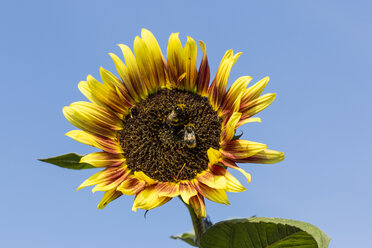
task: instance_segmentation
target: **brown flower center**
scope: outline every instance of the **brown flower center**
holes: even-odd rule
[[[222,120],[212,108],[206,97],[202,97],[194,93],[173,89],[174,90],[162,89],[136,105],[126,117],[123,130],[119,131],[119,140],[124,152],[128,167],[133,171],[141,171],[152,178],[164,182],[175,182],[181,180],[189,180],[195,178],[196,175],[208,168],[208,161],[207,150],[211,147],[215,149],[219,149],[219,144]]]

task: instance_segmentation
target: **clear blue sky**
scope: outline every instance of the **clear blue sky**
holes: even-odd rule
[[[216,72],[220,60],[227,48],[243,52],[230,77],[230,85],[238,76],[249,75],[256,81],[269,74],[271,80],[265,92],[277,92],[277,100],[260,115],[264,123],[243,126],[244,138],[265,143],[286,153],[285,161],[276,165],[242,165],[253,177],[244,193],[229,195],[231,206],[208,202],[207,210],[213,222],[232,217],[264,216],[289,218],[307,221],[321,228],[332,238],[331,248],[369,247],[372,230],[372,184],[371,83],[372,55],[372,4],[368,1],[271,0],[263,1],[182,1],[3,1],[0,10],[0,55],[1,89],[0,93],[1,129],[1,161],[0,247],[18,247],[52,248],[67,247],[189,247],[183,243],[167,238],[172,234],[178,234],[192,228],[187,211],[178,199],[149,212],[145,220],[142,212],[131,212],[133,197],[121,197],[103,210],[95,209],[102,195],[98,192],[93,195],[88,188],[77,192],[76,187],[94,171],[69,171],[36,161],[36,159],[72,152],[85,154],[94,150],[63,135],[73,128],[62,115],[62,107],[84,98],[77,88],[77,83],[90,74],[99,78],[99,67],[114,70],[108,52],[121,53],[116,44],[123,43],[132,46],[135,36],[140,34],[141,28],[147,28],[155,34],[165,55],[168,38],[171,32],[179,32],[184,42],[187,35],[206,42],[212,74]]]

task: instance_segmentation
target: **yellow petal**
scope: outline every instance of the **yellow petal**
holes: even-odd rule
[[[229,161],[229,160],[224,159],[222,160],[221,161],[221,162],[224,166],[237,170],[243,174],[246,178],[247,179],[247,183],[249,183],[251,180],[251,175],[243,170],[244,169],[239,168],[233,161]]]
[[[137,94],[140,98],[145,99],[148,93],[148,90],[141,77],[135,57],[129,47],[125,45],[119,44],[119,46],[122,50],[127,67],[127,70],[130,81]]]
[[[118,186],[117,190],[121,192],[126,195],[133,195],[138,193],[144,189],[146,185],[146,182],[141,180],[139,180],[130,175]]]
[[[113,154],[105,152],[94,152],[96,153],[91,153],[86,155],[81,158],[80,163],[87,163],[92,165],[96,167],[102,167],[117,166],[123,164],[125,160],[123,156],[120,154]]]
[[[227,123],[222,132],[221,139],[221,143],[226,143],[230,141],[234,137],[236,126],[240,119],[242,114],[238,112],[236,112],[232,114]]]
[[[227,172],[225,176],[226,176],[227,184],[226,191],[231,192],[242,192],[246,190],[246,188],[233,176],[228,172]]]
[[[123,152],[121,146],[119,145],[115,139],[112,139],[101,136],[95,135],[91,133],[85,131],[79,130],[72,130],[65,134],[67,136],[77,141],[88,145],[93,146],[109,153],[116,154],[124,153]]]
[[[243,125],[248,123],[257,122],[261,123],[261,121],[262,123],[261,118],[257,117],[250,117],[252,118],[243,119],[243,120],[241,119],[236,126],[236,128],[237,128]]]
[[[241,106],[240,111],[242,111],[242,113],[244,117],[244,119],[252,116],[261,111],[267,107],[275,100],[276,94],[274,93],[268,93],[270,94],[266,94],[246,104]]]
[[[84,115],[70,107],[64,107],[63,109],[63,113],[67,120],[73,125],[85,131],[106,137],[111,138],[117,137],[116,136],[116,132],[112,130],[105,126],[100,125],[100,124],[93,121],[88,117]]]
[[[118,131],[122,129],[123,127],[122,121],[110,111],[109,110],[91,103],[87,102],[81,102],[83,101],[79,102],[75,102],[70,105],[70,108],[74,110],[84,117],[85,121],[87,121],[95,124],[96,125],[107,128],[114,131]]]
[[[244,91],[253,77],[245,76],[237,79],[230,88],[227,93],[224,99],[224,103],[222,107],[221,108],[221,113],[226,114],[230,112],[238,112],[239,110],[242,95],[243,95]]]
[[[224,176],[216,175],[209,171],[204,171],[197,176],[197,180],[208,186],[212,188],[219,189],[225,189],[227,184],[226,179]]]
[[[271,164],[281,162],[284,158],[284,153],[278,151],[266,149],[264,150],[259,152],[252,156],[242,159],[237,160],[237,162],[242,163],[252,163],[267,164]]]
[[[244,186],[242,186],[240,182],[233,176],[223,167],[222,167],[219,165],[210,165],[209,167],[213,174],[217,175],[222,176],[225,178],[226,182],[225,190],[229,192],[241,192],[246,190]]]
[[[202,183],[199,183],[199,186],[202,192],[200,192],[203,196],[212,201],[219,203],[228,205],[230,204],[227,197],[225,190],[219,189],[215,189],[208,186]]]
[[[194,210],[194,211],[198,218],[205,218],[206,216],[206,208],[205,204],[204,199],[202,196],[198,194],[199,195],[193,196],[195,197],[190,198],[190,204]]]
[[[184,181],[186,182],[181,182],[179,185],[179,192],[181,197],[184,202],[188,204],[189,203],[189,199],[197,194],[197,190],[195,188],[193,184],[188,181]]]
[[[239,140],[233,140],[226,144],[221,147],[221,151],[222,155],[230,159],[235,161],[235,159],[244,159],[246,158],[254,155],[261,151],[265,150],[267,147],[267,145],[260,143],[250,141],[246,140],[242,140],[238,139]]]
[[[112,53],[109,53],[109,54],[114,62],[115,65],[119,75],[123,83],[124,82],[126,84],[130,81],[129,76],[127,70],[127,68],[121,59],[116,55]]]
[[[101,76],[105,84],[102,84],[90,75],[88,75],[87,80],[87,85],[89,88],[91,93],[101,104],[103,106],[107,108],[111,108],[114,112],[119,113],[124,116],[127,110],[131,105],[127,100],[123,102],[121,98],[117,94],[115,86],[110,82],[111,78],[110,76],[115,77],[112,80],[119,80],[113,75],[109,72],[101,68]]]
[[[259,97],[265,88],[269,81],[269,77],[265,77],[255,84],[247,89],[245,91],[242,98],[242,104],[247,103],[250,101],[254,100]]]
[[[108,191],[113,189],[117,189],[118,186],[127,178],[130,173],[130,171],[124,170],[126,171],[121,171],[121,173],[118,173],[114,175],[108,180],[98,184],[92,189],[93,194],[94,193],[97,191]]]
[[[210,102],[214,110],[218,110],[222,103],[222,101],[226,93],[226,89],[228,80],[231,70],[232,67],[235,63],[241,54],[242,53],[238,53],[235,55],[233,55],[233,52],[234,51],[230,50],[225,53],[225,55],[222,59],[214,80],[213,81],[208,93],[209,95]]]
[[[184,50],[178,36],[180,35],[177,33],[172,33],[169,38],[167,52],[167,60],[169,68],[170,74],[170,80],[175,84],[177,80],[180,75],[182,75],[185,71],[185,65],[184,67],[185,59]]]
[[[209,161],[210,164],[216,164],[219,160],[221,156],[221,153],[217,150],[213,148],[209,148],[207,152],[207,154]]]
[[[114,189],[113,190],[107,191],[104,195],[97,207],[99,209],[103,209],[107,204],[116,199],[122,195],[121,192],[119,192]]]
[[[100,182],[105,179],[101,179],[100,176],[103,177],[101,176],[103,172],[104,171],[99,171],[101,172],[95,173],[95,174],[91,176],[82,183],[77,189],[77,191],[85,187],[91,186],[96,184]]]
[[[251,181],[251,175],[241,168],[239,167],[237,167],[233,169],[240,171],[238,172],[240,172],[246,177],[247,181],[247,183],[250,183]]]
[[[175,197],[179,195],[180,195],[179,188],[179,183],[168,182],[164,182],[162,183],[158,183],[155,187],[155,189],[159,192],[159,196]]]
[[[126,171],[126,166],[121,166],[119,167],[111,167],[96,173],[83,182],[77,189],[78,190],[79,190],[85,187],[90,186],[97,184],[102,184],[100,183],[106,184],[114,181],[118,178],[125,174],[127,170]]]
[[[136,195],[133,205],[132,210],[136,212],[137,208],[149,210],[157,207],[167,202],[172,198],[168,197],[159,197],[158,193],[155,189],[154,185],[147,187]]]
[[[94,103],[100,106],[106,107],[106,105],[99,100],[92,92],[92,91],[88,85],[89,84],[85,81],[80,81],[78,85],[78,87],[79,89],[86,98],[93,103]]]
[[[122,82],[113,74],[109,71],[105,69],[102,67],[100,67],[100,73],[103,83],[109,88],[113,91],[115,89],[115,85],[117,87],[123,87]]]
[[[134,44],[134,51],[138,67],[143,79],[145,82],[149,90],[149,94],[153,93],[156,89],[160,87],[154,60],[146,44],[142,39],[137,36],[135,39]]]
[[[197,74],[196,64],[197,56],[197,47],[196,43],[192,38],[188,36],[187,38],[187,42],[184,49],[184,54],[186,62],[185,65],[186,78],[185,83],[185,89],[191,91],[195,89]]]
[[[154,64],[157,71],[157,80],[158,85],[163,86],[166,84],[165,68],[164,63],[165,60],[157,41],[153,34],[149,31],[145,29],[142,29],[141,35],[143,40],[146,44],[148,48],[150,54],[149,56],[153,58]]]
[[[140,171],[135,171],[134,173],[134,177],[135,177],[140,180],[144,181],[149,185],[151,185],[157,183],[157,180],[155,180],[146,175],[144,172]]]

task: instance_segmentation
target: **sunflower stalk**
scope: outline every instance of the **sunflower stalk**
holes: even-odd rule
[[[211,225],[207,223],[209,222],[204,220],[206,219],[204,218],[198,218],[195,213],[194,209],[188,204],[187,204],[180,198],[183,203],[184,203],[187,208],[189,212],[191,217],[195,235],[195,242],[198,246],[199,248],[200,244],[200,241],[203,234],[208,228]]]

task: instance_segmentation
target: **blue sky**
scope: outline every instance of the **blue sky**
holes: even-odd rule
[[[245,192],[238,194],[229,194],[230,206],[208,202],[207,210],[213,222],[232,217],[248,217],[252,215],[295,219],[309,222],[323,229],[332,239],[330,247],[367,247],[370,243],[372,212],[371,188],[372,140],[371,93],[372,43],[372,4],[368,1],[273,1],[184,1],[5,1],[0,6],[0,67],[2,88],[0,92],[1,130],[1,166],[0,243],[2,247],[166,247],[189,247],[180,242],[169,239],[170,235],[190,230],[191,224],[187,211],[177,198],[143,217],[143,211],[131,212],[133,197],[121,197],[103,210],[95,209],[102,195],[98,192],[93,195],[88,188],[77,192],[76,187],[94,171],[69,171],[39,162],[35,159],[71,152],[88,153],[94,150],[63,135],[73,128],[62,115],[62,107],[84,98],[77,88],[77,83],[90,74],[99,78],[99,66],[115,71],[108,52],[119,53],[118,43],[131,45],[143,27],[152,30],[165,54],[169,33],[179,32],[184,42],[187,35],[206,42],[212,75],[216,72],[220,60],[227,49],[244,52],[231,73],[229,85],[239,76],[250,75],[257,81],[268,74],[271,79],[265,92],[277,92],[277,98],[271,106],[259,114],[263,121],[242,127],[243,138],[268,144],[270,148],[286,152],[286,160],[277,165],[242,165],[253,177]],[[241,175],[235,174],[239,179],[244,180]]]

